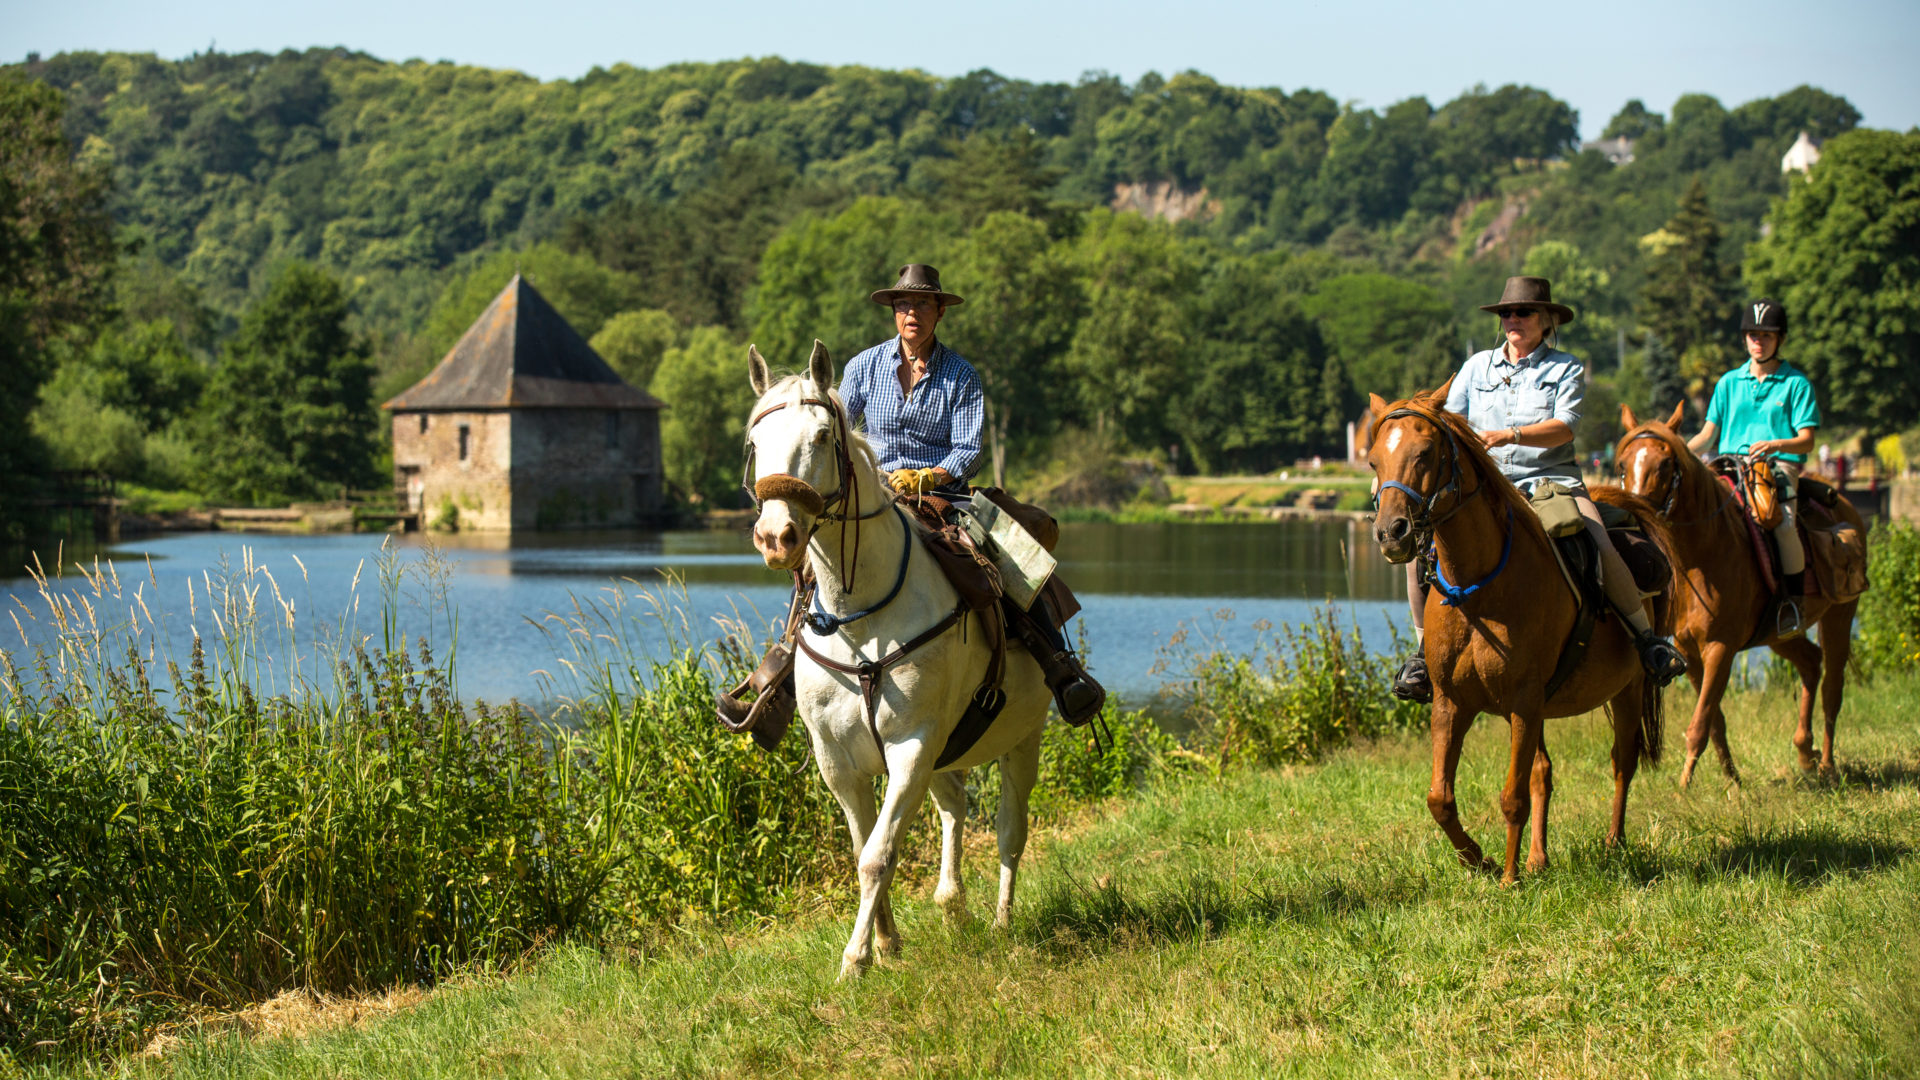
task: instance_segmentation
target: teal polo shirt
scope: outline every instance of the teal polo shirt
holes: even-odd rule
[[[1773,374],[1764,378],[1754,376],[1750,361],[1722,376],[1715,387],[1705,419],[1718,427],[1719,452],[1746,453],[1753,442],[1794,438],[1802,428],[1819,428],[1821,419],[1813,388],[1806,376],[1789,362],[1783,362]],[[1806,455],[1781,453],[1774,456],[1784,460],[1804,462]]]

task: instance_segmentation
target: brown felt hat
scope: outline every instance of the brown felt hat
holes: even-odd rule
[[[1565,325],[1574,320],[1574,312],[1567,306],[1552,302],[1550,282],[1545,278],[1529,276],[1513,276],[1508,279],[1500,300],[1493,304],[1481,306],[1480,310],[1496,313],[1515,307],[1532,307],[1541,308],[1553,313],[1557,320],[1556,325]]]
[[[948,307],[959,305],[964,302],[962,297],[942,290],[938,269],[926,264],[908,264],[900,268],[898,281],[890,288],[877,291],[871,294],[871,299],[877,303],[890,306],[899,297],[932,295]]]

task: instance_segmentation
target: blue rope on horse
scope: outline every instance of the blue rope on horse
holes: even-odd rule
[[[1430,544],[1427,555],[1431,558],[1435,585],[1443,597],[1443,604],[1447,606],[1458,606],[1469,597],[1497,578],[1507,566],[1513,543],[1514,528],[1513,509],[1509,503],[1508,508],[1506,535],[1500,558],[1495,568],[1485,577],[1475,584],[1462,588],[1458,587],[1447,581],[1434,548]]]
[[[804,616],[807,627],[817,636],[825,637],[837,632],[842,627],[869,616],[890,604],[898,595],[906,578],[910,558],[916,537],[896,503],[893,508],[901,523],[903,534],[903,548],[897,577],[891,589],[885,597],[871,607],[838,617],[824,610],[818,592],[814,594],[812,609]]]

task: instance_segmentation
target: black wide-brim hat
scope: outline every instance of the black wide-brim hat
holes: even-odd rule
[[[873,292],[870,297],[874,302],[889,306],[897,299],[903,296],[921,297],[930,295],[950,307],[963,303],[963,297],[942,290],[938,269],[926,264],[907,264],[900,268],[898,281],[890,288]]]
[[[1544,278],[1529,276],[1513,276],[1508,279],[1500,299],[1496,303],[1481,306],[1480,310],[1496,313],[1515,307],[1538,307],[1553,313],[1557,320],[1556,325],[1565,325],[1574,320],[1574,311],[1565,305],[1552,302],[1550,281]]]

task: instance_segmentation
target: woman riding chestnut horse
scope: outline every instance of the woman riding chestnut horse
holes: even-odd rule
[[[1561,655],[1579,620],[1579,601],[1563,576],[1551,540],[1512,478],[1579,482],[1567,460],[1550,453],[1570,441],[1580,399],[1580,365],[1544,343],[1549,327],[1569,321],[1573,312],[1553,302],[1545,279],[1515,278],[1491,310],[1500,313],[1509,345],[1498,353],[1479,354],[1441,390],[1390,405],[1375,394],[1368,465],[1376,472],[1376,539],[1388,561],[1412,564],[1410,578],[1425,601],[1415,607],[1424,649],[1415,673],[1430,680],[1433,770],[1427,805],[1466,866],[1494,868],[1460,822],[1453,783],[1466,732],[1480,712],[1507,716],[1510,724],[1510,763],[1499,802],[1508,827],[1502,881],[1516,880],[1522,832],[1533,822],[1527,869],[1544,869],[1552,768],[1544,737],[1545,718],[1579,715],[1606,704],[1614,726],[1613,762],[1616,787],[1607,841],[1615,844],[1623,835],[1626,800],[1639,760],[1657,761],[1660,748],[1660,685],[1679,668],[1679,658],[1652,630],[1628,571],[1617,557],[1607,561],[1609,595],[1620,594],[1620,618],[1598,624],[1582,662],[1549,692]],[[1627,509],[1663,550],[1668,546],[1652,506],[1615,489],[1603,489],[1603,498]],[[1598,515],[1590,500],[1581,499],[1581,515],[1598,532]],[[1596,538],[1602,554],[1612,550],[1603,535]]]
[[[1736,654],[1753,645],[1767,645],[1793,665],[1803,684],[1794,741],[1803,769],[1832,770],[1836,720],[1841,707],[1856,601],[1805,595],[1805,556],[1793,510],[1800,469],[1821,420],[1810,381],[1779,355],[1788,324],[1780,304],[1762,297],[1743,308],[1742,327],[1749,360],[1719,379],[1704,428],[1688,442],[1678,434],[1685,403],[1678,404],[1667,421],[1641,420],[1625,405],[1620,418],[1627,431],[1615,450],[1628,489],[1664,510],[1686,585],[1675,597],[1675,638],[1699,695],[1689,728],[1681,784],[1689,783],[1697,760],[1711,741],[1729,778],[1738,781],[1721,705]],[[1695,453],[1709,451],[1771,455],[1784,518],[1775,531],[1786,591],[1777,606],[1754,550],[1746,515],[1717,475]],[[1864,531],[1860,513],[1842,497],[1834,498],[1833,517]],[[1824,744],[1817,758],[1811,720],[1817,691],[1824,711]],[[1800,633],[1808,624],[1821,627],[1817,646]]]

